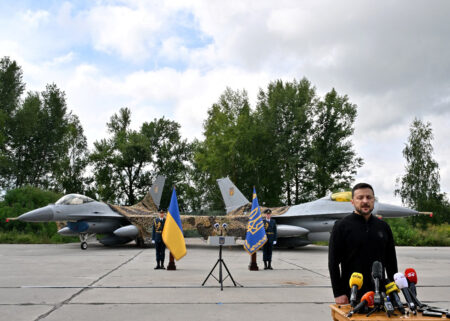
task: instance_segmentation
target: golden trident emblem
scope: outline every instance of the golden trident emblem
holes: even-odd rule
[[[260,229],[264,227],[263,223],[260,219],[258,222],[258,218],[261,216],[257,216],[258,212],[258,208],[256,208],[250,213],[249,218],[249,220],[247,230],[247,232],[249,232],[253,235],[259,231]]]
[[[159,187],[157,186],[155,186],[154,191],[155,193],[159,193],[158,192]]]
[[[229,195],[232,196],[234,195],[234,188],[232,187],[230,188],[229,189]]]

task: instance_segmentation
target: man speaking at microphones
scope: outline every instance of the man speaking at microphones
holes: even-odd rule
[[[329,269],[333,292],[336,304],[349,304],[350,289],[348,285],[353,272],[360,272],[365,280],[371,280],[372,265],[374,261],[379,261],[386,270],[387,275],[389,279],[393,279],[393,275],[397,272],[397,263],[394,240],[391,229],[387,223],[379,219],[371,214],[374,208],[375,200],[374,191],[371,185],[364,183],[359,183],[354,186],[352,190],[352,203],[354,207],[354,212],[339,220],[335,224],[332,231],[329,242]],[[358,294],[363,294],[374,289],[373,283],[369,281],[365,281],[362,286]]]

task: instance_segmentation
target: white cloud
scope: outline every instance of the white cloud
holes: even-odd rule
[[[153,39],[155,38],[154,33],[160,29],[163,22],[159,14],[161,12],[144,11],[139,9],[129,8],[122,6],[98,6],[91,10],[88,15],[87,20],[91,27],[90,29],[94,48],[98,50],[110,53],[117,53],[126,59],[130,59],[134,61],[142,61],[152,56],[152,50],[154,47]]]
[[[127,105],[132,111],[134,127],[162,116],[178,121],[185,137],[200,137],[207,110],[227,87],[248,90],[251,104],[255,105],[258,89],[279,78],[289,81],[307,76],[321,96],[335,87],[339,94],[347,94],[352,102],[359,106],[354,139],[356,152],[366,160],[356,179],[373,183],[381,200],[400,202],[392,197],[396,177],[403,174],[405,162],[401,153],[408,136],[410,123],[415,116],[433,123],[435,154],[440,166],[442,190],[448,193],[450,189],[450,149],[447,141],[450,134],[450,59],[450,51],[448,15],[450,5],[448,1],[423,2],[419,1],[374,2],[350,1],[256,1],[206,1],[190,0],[145,2],[132,0],[90,2],[84,7],[77,7],[77,3],[64,2],[58,7],[24,10],[3,16],[0,32],[0,52],[17,60],[23,68],[28,90],[43,90],[46,83],[55,82],[67,95],[69,108],[79,115],[90,143],[106,136],[105,125],[111,115]]]
[[[66,64],[72,62],[75,57],[75,56],[74,52],[70,52],[64,55],[53,58],[51,62],[48,63],[49,65],[54,67],[62,64]]]
[[[20,15],[24,23],[30,27],[36,27],[41,23],[46,22],[49,20],[49,16],[50,16],[49,12],[44,10],[40,10],[34,11],[28,10]]]

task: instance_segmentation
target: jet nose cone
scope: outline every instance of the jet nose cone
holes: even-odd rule
[[[417,211],[404,207],[399,206],[380,203],[379,202],[377,210],[375,214],[380,215],[384,217],[405,217],[417,215],[419,214]]]
[[[17,219],[21,221],[28,222],[47,222],[53,220],[54,213],[52,208],[51,206],[48,206],[41,208],[30,211],[19,216]]]

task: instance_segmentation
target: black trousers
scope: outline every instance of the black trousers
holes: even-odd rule
[[[156,261],[164,261],[165,257],[165,251],[166,247],[164,242],[162,241],[158,242],[155,242],[156,254]]]
[[[272,254],[273,246],[273,242],[267,241],[263,247],[263,261],[272,261]]]

